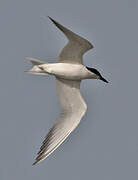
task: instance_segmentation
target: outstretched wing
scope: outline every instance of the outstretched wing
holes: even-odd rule
[[[43,142],[35,162],[33,163],[35,164],[43,160],[47,157],[62,143],[77,126],[84,115],[86,111],[87,107],[85,102],[82,97],[80,93],[80,81],[73,81],[65,80],[57,78],[56,81],[57,93],[61,107],[61,111],[60,116],[59,118],[51,129]]]
[[[93,48],[93,45],[87,40],[74,33],[57,22],[51,18],[49,17],[54,24],[63,32],[68,39],[69,41],[66,46],[62,49],[61,53],[60,53],[58,61],[60,62],[71,63],[75,63],[80,64],[84,63],[82,61],[82,57],[84,53]]]

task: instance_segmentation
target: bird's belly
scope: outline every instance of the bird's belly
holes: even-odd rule
[[[89,73],[86,69],[85,66],[79,64],[75,64],[59,63],[52,63],[54,64],[49,64],[45,65],[44,69],[46,69],[44,70],[50,74],[54,75],[61,78],[72,80],[78,80],[85,79],[89,78]]]

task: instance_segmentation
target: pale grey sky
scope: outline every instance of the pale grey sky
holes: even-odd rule
[[[137,180],[138,174],[137,166],[138,162],[138,67],[138,1],[132,0],[68,0],[26,0],[22,1],[16,0],[1,0],[0,3],[0,120],[0,179],[3,180],[38,180],[45,179],[52,180],[59,179],[68,180],[72,179],[79,180],[87,179],[100,180]],[[51,77],[36,76],[24,74],[24,71],[31,67],[30,63],[25,59],[25,56],[30,56],[51,62],[55,62],[60,51],[66,42],[65,36],[47,19],[43,20],[40,16],[50,16],[73,31],[86,38],[94,45],[94,49],[88,52],[84,57],[84,64],[98,69],[102,74],[110,83],[106,84],[101,81],[91,80],[82,81],[81,92],[88,105],[88,111],[78,127],[64,143],[48,158],[38,165],[32,167],[32,164],[42,142],[49,129],[55,121],[59,111],[59,107],[56,96],[55,79]]]

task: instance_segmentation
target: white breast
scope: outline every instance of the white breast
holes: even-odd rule
[[[92,73],[88,71],[84,65],[79,64],[75,64],[61,63],[50,63],[52,64],[47,64],[41,65],[46,72],[50,74],[54,75],[61,78],[73,80],[79,80],[88,78],[92,78]]]

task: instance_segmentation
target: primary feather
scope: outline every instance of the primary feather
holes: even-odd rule
[[[62,143],[77,126],[84,115],[86,111],[87,107],[87,106],[80,93],[80,81],[73,81],[65,80],[57,78],[56,81],[57,97],[58,95],[59,102],[61,106],[61,111],[60,116],[59,118],[51,129],[43,142],[37,157],[36,160],[33,165],[41,161],[47,157]]]
[[[62,50],[59,55],[58,61],[60,62],[71,63],[75,63],[79,64],[81,63],[82,65],[82,57],[84,53],[93,48],[93,45],[87,40],[81,37],[65,27],[60,24],[54,20],[50,17],[49,17],[54,24],[63,32],[68,39],[69,40],[67,44]]]

